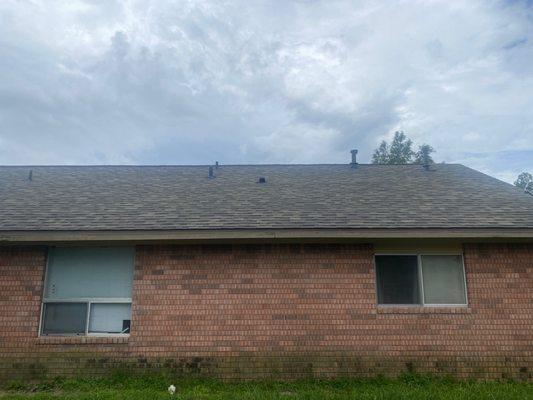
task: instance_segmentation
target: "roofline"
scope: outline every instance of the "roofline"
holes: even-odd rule
[[[272,241],[295,240],[310,241],[314,240],[349,241],[353,240],[357,241],[379,239],[458,239],[468,241],[478,240],[511,241],[522,241],[533,242],[533,228],[434,228],[394,229],[389,229],[224,229],[202,230],[135,230],[49,231],[0,231],[0,245],[25,244],[34,244],[80,242],[130,242],[135,243],[158,242],[184,242],[267,240]]]
[[[48,164],[38,164],[34,165],[24,164],[0,165],[0,168],[45,168],[49,167],[58,168],[75,168],[112,167],[148,167],[203,167],[214,166],[214,163],[210,164]],[[351,166],[351,163],[278,163],[256,164],[251,163],[239,164],[226,164],[220,163],[218,168],[229,167],[256,167],[295,166]],[[363,163],[357,162],[357,166],[373,166],[377,167],[384,166],[420,166],[423,164],[409,163],[385,164]],[[455,166],[459,165],[464,166],[463,164],[457,163],[434,163],[433,166],[446,165],[450,165]]]

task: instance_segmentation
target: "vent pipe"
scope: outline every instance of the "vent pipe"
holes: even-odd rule
[[[208,173],[208,177],[209,179],[213,179],[214,177],[213,167],[211,166],[209,166]]]
[[[28,180],[31,181],[32,181],[33,175],[33,171],[31,170],[29,171]]]
[[[350,151],[351,153],[351,162],[350,164],[352,168],[356,168],[357,166],[357,156],[358,150],[356,149],[354,149]]]

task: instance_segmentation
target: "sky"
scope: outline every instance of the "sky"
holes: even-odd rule
[[[426,142],[436,148],[436,162],[461,163],[511,183],[521,171],[533,171],[533,1],[448,0],[442,1],[248,0],[241,1],[91,0],[0,0],[0,164],[209,164],[217,160],[222,164],[265,163],[349,163],[351,148],[359,149],[358,162],[370,162],[372,153],[382,140],[389,140],[396,130],[403,130],[417,146]]]

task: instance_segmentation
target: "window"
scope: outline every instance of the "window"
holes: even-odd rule
[[[41,323],[41,335],[92,335],[129,334],[131,314],[131,298],[133,275],[134,249],[130,247],[58,247],[50,249],[46,276]]]
[[[376,275],[378,304],[385,305],[467,305],[463,261],[461,255],[376,255]]]
[[[376,273],[378,285],[378,302],[381,304],[416,304],[420,303],[418,269],[418,261],[417,256],[379,256],[375,258],[377,267]]]

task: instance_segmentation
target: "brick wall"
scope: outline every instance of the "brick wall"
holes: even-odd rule
[[[132,315],[132,332],[130,338],[67,338],[37,337],[46,254],[45,248],[0,248],[0,380],[21,376],[36,377],[69,374],[96,374],[118,367],[139,370],[168,370],[180,374],[196,374],[230,378],[281,378],[395,375],[407,371],[452,374],[459,377],[532,379],[533,359],[533,244],[466,244],[464,248],[469,308],[377,308],[376,303],[372,245],[286,245],[137,246]]]

